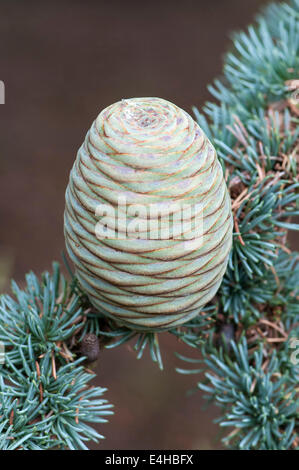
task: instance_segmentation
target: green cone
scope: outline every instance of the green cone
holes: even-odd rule
[[[89,297],[92,304],[102,313],[131,329],[159,331],[181,325],[198,314],[201,309],[215,294],[218,289],[225,271],[232,240],[232,216],[230,199],[215,150],[201,129],[187,113],[170,102],[157,98],[135,98],[117,102],[101,112],[88,132],[72,169],[66,193],[65,224],[65,236],[68,252],[75,265],[77,276],[82,287]]]

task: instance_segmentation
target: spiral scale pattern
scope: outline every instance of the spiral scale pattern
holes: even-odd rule
[[[181,325],[198,314],[200,310],[215,294],[218,289],[225,271],[232,240],[232,219],[230,199],[215,150],[201,129],[187,113],[172,103],[158,98],[135,98],[118,102],[103,110],[92,125],[77,155],[66,192],[65,223],[65,235],[67,250],[74,264],[79,281],[95,308],[120,324],[142,331],[158,331]],[[158,205],[162,210],[172,203],[201,204],[203,233],[200,245],[183,239],[135,239],[97,238],[95,228],[99,220],[96,212],[99,204],[109,204],[119,216],[123,218],[123,208],[118,205],[120,195],[126,198],[126,204]]]

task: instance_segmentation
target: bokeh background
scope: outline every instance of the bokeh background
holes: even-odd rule
[[[22,284],[26,272],[31,269],[38,274],[51,267],[52,260],[61,260],[61,252],[64,248],[63,227],[64,194],[73,160],[92,121],[103,108],[121,99],[139,96],[158,96],[172,101],[190,113],[193,104],[200,108],[209,97],[206,85],[221,73],[223,56],[229,45],[229,38],[232,31],[244,28],[267,2],[263,0],[183,0],[139,2],[125,1],[76,1],[0,0],[0,78],[6,85],[6,104],[0,107],[0,186],[2,195],[0,201],[0,291],[8,290],[10,276]],[[99,431],[105,434],[107,440],[91,448],[114,449],[214,449],[221,447],[217,439],[218,427],[212,421],[217,415],[217,408],[211,407],[205,410],[199,392],[186,396],[187,391],[195,387],[197,376],[179,376],[174,369],[182,364],[174,355],[174,350],[194,357],[194,353],[165,334],[161,338],[165,370],[162,374],[147,356],[138,362],[129,346],[110,351],[103,351],[98,367],[98,383],[109,388],[106,396],[115,406],[116,413],[107,425],[100,426]]]

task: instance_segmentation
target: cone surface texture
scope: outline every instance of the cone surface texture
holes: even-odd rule
[[[132,329],[157,331],[181,325],[198,314],[203,306],[212,299],[219,287],[226,268],[232,241],[232,218],[230,198],[226,186],[222,169],[213,146],[195,121],[184,111],[170,102],[157,98],[134,98],[120,101],[103,110],[92,125],[77,155],[66,192],[65,223],[64,227],[67,250],[74,264],[78,280],[94,306],[99,312]],[[190,223],[199,220],[199,225],[185,225],[178,236],[176,230],[180,226],[176,216],[185,207],[191,207],[193,212],[188,212]],[[149,230],[149,208],[159,209],[157,232]],[[136,237],[136,207],[139,219],[146,225],[138,225],[139,238]],[[201,228],[192,239],[189,232],[191,226]],[[101,212],[103,207],[110,207],[107,211]],[[150,218],[155,221],[155,211]],[[106,229],[106,237],[101,236]]]

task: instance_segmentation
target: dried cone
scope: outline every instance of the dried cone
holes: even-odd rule
[[[99,341],[98,337],[95,334],[91,333],[87,333],[83,338],[81,344],[81,351],[82,355],[86,357],[87,361],[88,362],[92,362],[96,361],[99,357],[100,353],[100,348]]]
[[[162,330],[181,325],[197,315],[205,304],[215,295],[224,274],[232,241],[232,219],[230,199],[215,150],[202,130],[187,113],[170,102],[157,98],[134,98],[115,103],[101,112],[88,132],[74,163],[66,193],[65,224],[65,236],[68,252],[75,266],[78,279],[93,305],[102,313],[122,324],[137,330]],[[146,239],[144,232],[141,239],[131,238],[130,230],[122,225],[128,205],[139,204],[148,208],[151,204],[160,208],[163,215],[171,203],[197,205],[201,208],[203,235],[193,240],[175,236],[175,218],[170,219],[171,232],[167,239],[158,239],[165,235],[163,218],[154,239]],[[103,203],[115,209],[119,238],[110,236],[100,239],[96,229],[102,220],[97,209]],[[113,220],[107,217],[105,222],[110,235],[113,228]],[[127,206],[119,205],[120,197],[125,198]]]

